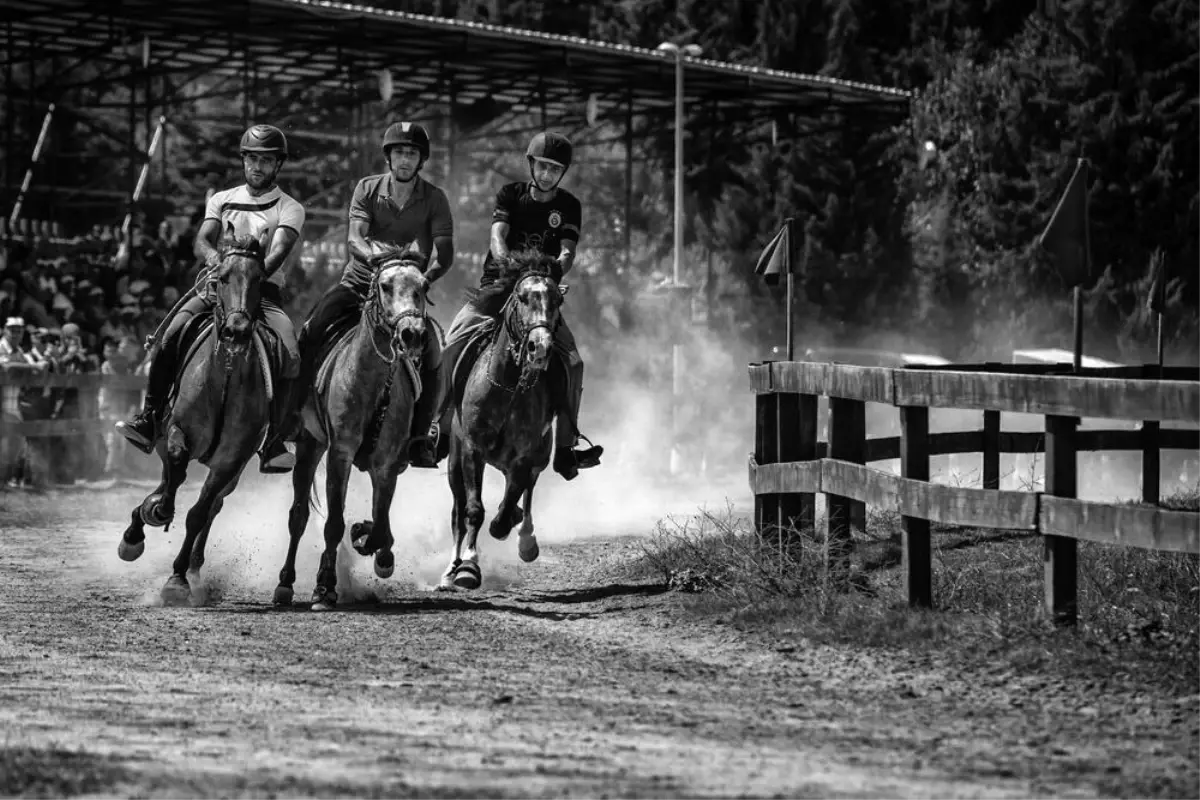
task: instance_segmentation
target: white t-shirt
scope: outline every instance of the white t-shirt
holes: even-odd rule
[[[299,235],[302,231],[306,216],[303,206],[296,200],[276,186],[265,194],[256,197],[251,195],[247,186],[243,185],[214,193],[207,202],[205,218],[218,221],[221,228],[219,236],[224,238],[227,225],[232,224],[236,236],[251,236],[258,240],[264,230],[268,231],[268,243],[273,240],[278,229],[284,227],[292,229]],[[271,282],[283,285],[284,269],[280,268],[271,278]],[[297,255],[299,248],[295,246],[284,265],[289,264]]]

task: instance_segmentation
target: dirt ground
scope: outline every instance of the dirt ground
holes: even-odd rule
[[[478,593],[429,591],[448,549],[434,537],[399,558],[397,574],[385,584],[371,576],[368,560],[351,555],[354,604],[327,615],[308,612],[319,534],[314,525],[304,543],[294,608],[274,610],[269,601],[285,545],[282,533],[252,537],[247,530],[262,523],[248,504],[268,501],[251,490],[214,531],[201,608],[163,608],[155,603],[181,532],[151,532],[145,557],[130,565],[116,560],[122,513],[144,494],[128,490],[65,500],[51,496],[0,513],[0,795],[559,797],[797,796],[858,797],[1197,796],[1198,695],[1133,697],[1128,690],[978,670],[963,673],[944,658],[848,648],[781,644],[687,612],[685,598],[658,584],[622,582],[620,566],[638,553],[638,538],[603,529],[544,539],[538,563],[517,564],[515,540],[484,543],[485,586]]]

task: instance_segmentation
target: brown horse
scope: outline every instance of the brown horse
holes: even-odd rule
[[[452,526],[455,544],[452,560],[442,576],[439,588],[478,588],[483,580],[478,562],[477,537],[485,515],[482,499],[484,465],[491,465],[505,474],[505,492],[488,530],[495,539],[505,540],[516,525],[520,524],[518,551],[523,562],[536,560],[539,550],[533,531],[532,494],[539,475],[550,462],[552,451],[551,424],[554,412],[547,373],[552,354],[554,332],[560,320],[562,293],[552,276],[555,260],[538,252],[514,252],[503,264],[496,282],[475,292],[470,302],[482,313],[500,318],[464,379],[453,381],[454,416],[450,427],[449,481],[453,496]],[[445,366],[459,372],[454,364]]]
[[[297,547],[308,522],[315,472],[322,456],[328,450],[326,486],[328,513],[324,528],[325,543],[313,596],[313,610],[331,610],[337,605],[336,577],[337,548],[343,537],[346,490],[352,465],[369,474],[373,489],[372,520],[356,523],[351,530],[351,544],[362,556],[374,555],[375,574],[386,579],[395,571],[389,512],[399,475],[408,467],[408,447],[415,402],[421,390],[417,361],[420,357],[427,319],[426,311],[428,283],[423,273],[424,257],[400,248],[382,249],[377,246],[370,264],[376,272],[361,316],[355,327],[333,345],[303,406],[303,428],[297,438],[296,464],[293,473],[294,500],[289,513],[290,544],[274,597],[275,604],[286,605],[292,603]]]
[[[216,299],[210,328],[203,319],[192,324],[202,326],[190,357],[183,360],[174,401],[164,420],[157,450],[163,466],[160,484],[132,513],[132,519],[119,544],[119,557],[130,562],[141,556],[145,546],[145,526],[168,527],[174,516],[176,495],[192,459],[208,467],[209,472],[197,500],[186,516],[186,534],[161,597],[168,604],[183,604],[191,599],[191,587],[205,560],[205,548],[212,522],[223,506],[224,498],[235,489],[243,470],[262,442],[268,425],[270,399],[263,355],[256,343],[255,334],[267,240],[248,237],[234,238],[231,225],[219,245],[220,263],[202,288]],[[182,331],[175,346],[183,346],[189,338]]]

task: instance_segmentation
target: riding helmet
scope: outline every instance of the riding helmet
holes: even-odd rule
[[[388,127],[384,134],[382,142],[382,149],[386,158],[391,147],[402,145],[406,145],[414,147],[418,150],[422,161],[428,160],[430,153],[430,136],[423,124],[405,121],[395,123]]]
[[[552,132],[542,132],[534,136],[527,149],[527,158],[533,160],[545,160],[559,164],[565,169],[570,167],[572,162],[573,148],[569,140],[563,135]]]
[[[282,158],[287,158],[289,153],[287,141],[282,131],[274,126],[265,124],[256,124],[248,129],[242,136],[240,149],[243,154],[248,152],[261,153],[273,153],[278,155]]]

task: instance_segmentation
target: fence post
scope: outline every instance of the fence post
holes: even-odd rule
[[[798,462],[815,460],[817,456],[817,395],[784,393],[776,395],[778,416],[777,428],[778,434],[777,454],[779,462]],[[815,494],[811,492],[785,493],[779,496],[781,525],[798,531],[813,527],[815,516]]]
[[[1057,625],[1072,626],[1077,623],[1077,543],[1075,539],[1052,535],[1044,535],[1044,575],[1045,607],[1049,618]],[[1045,488],[1048,495],[1073,498],[1077,496],[1077,428],[1080,418],[1071,416],[1046,415],[1046,451]]]
[[[983,449],[982,453],[983,489],[999,490],[1000,436],[1001,420],[1000,411],[988,409],[983,412]]]
[[[930,523],[926,519],[904,515],[902,519],[905,578],[909,606],[932,608],[932,584]],[[929,415],[927,407],[907,406],[901,408],[901,437],[900,448],[902,477],[922,481],[929,481]]]
[[[756,394],[756,429],[755,460],[760,465],[779,462],[778,441],[778,395],[771,393]],[[760,537],[777,532],[780,522],[779,494],[755,494],[755,524]]]
[[[1156,506],[1160,501],[1161,475],[1160,423],[1155,420],[1143,422],[1141,427],[1142,439],[1142,502]],[[1145,367],[1146,377],[1161,379],[1161,368],[1156,365]]]
[[[865,405],[864,401],[830,397],[829,458],[860,464],[864,462],[865,448]],[[850,556],[854,548],[851,527],[853,501],[849,498],[826,492],[827,524],[826,551],[826,570],[832,584],[841,583],[848,578]]]

